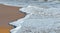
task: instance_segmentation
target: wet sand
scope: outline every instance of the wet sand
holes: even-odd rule
[[[0,7],[0,33],[10,33],[9,29],[10,31],[13,27],[8,24],[9,23],[12,21],[19,19],[24,17],[26,15],[23,13],[19,12],[19,8],[18,7],[6,6],[1,4]]]

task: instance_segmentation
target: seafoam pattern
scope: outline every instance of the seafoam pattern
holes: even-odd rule
[[[51,0],[52,3],[49,2],[51,1],[47,0],[0,0],[0,4],[2,4],[10,6],[22,7],[26,7],[31,4],[32,5],[39,5],[39,7],[41,3],[41,5],[47,5],[44,3],[48,3],[47,6],[49,6],[49,4],[52,4],[54,3],[56,7],[57,6],[58,8],[59,4],[58,5],[56,4],[55,3],[59,3],[59,1],[57,0],[58,1],[54,0]],[[42,3],[43,3],[44,4],[42,4]]]
[[[34,13],[37,12],[43,12],[41,11],[49,13],[51,12],[55,14],[56,13],[60,13],[59,9],[60,10],[59,8],[41,8],[36,6],[32,6],[28,5],[30,6],[20,9],[22,12],[26,12],[28,14],[23,18],[21,19],[23,20],[20,19],[14,22],[10,23],[11,25],[18,26],[14,29],[10,30],[11,32],[12,33],[60,33],[60,17],[58,18],[59,17],[54,17],[54,18],[49,16],[48,14],[48,17],[44,16],[44,14],[40,15],[39,13]],[[44,9],[45,9],[45,10],[44,11]]]
[[[11,33],[60,33],[60,4],[59,1],[56,0],[51,0],[51,1],[49,0],[50,2],[45,2],[45,0],[18,0],[16,1],[16,0],[0,0],[0,4],[8,5],[8,6],[17,6],[17,7],[24,7],[22,9],[18,9],[21,10],[22,12],[26,12],[28,14],[23,18],[22,19],[18,19],[18,20],[11,23],[8,23],[12,25],[17,27],[11,30],[10,30]],[[51,1],[53,1],[52,3]],[[45,13],[47,13],[45,14]],[[51,14],[52,14],[52,15]],[[55,15],[56,14],[56,15]]]

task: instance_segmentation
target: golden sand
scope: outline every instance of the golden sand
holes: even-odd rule
[[[21,18],[24,17],[25,14],[24,14],[20,12],[19,13],[19,8],[18,7],[14,7],[10,6],[0,5],[0,33],[10,33],[9,29],[10,31],[13,27],[8,24],[10,22]]]

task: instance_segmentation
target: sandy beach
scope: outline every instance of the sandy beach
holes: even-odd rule
[[[12,21],[14,21],[18,19],[22,18],[26,15],[23,13],[19,12],[19,7],[15,7],[3,5],[1,3],[0,8],[0,33],[10,33],[9,29],[10,31],[13,27],[12,26],[7,23],[10,23]]]

